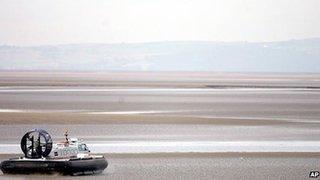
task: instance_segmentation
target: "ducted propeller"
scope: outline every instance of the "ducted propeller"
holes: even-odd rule
[[[26,133],[22,138],[21,141],[21,148],[23,152],[27,158],[39,158],[48,156],[52,149],[52,141],[51,136],[44,130],[40,129],[36,129]]]

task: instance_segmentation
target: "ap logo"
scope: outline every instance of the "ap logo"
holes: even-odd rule
[[[309,178],[318,178],[320,174],[319,171],[311,171],[309,175]]]

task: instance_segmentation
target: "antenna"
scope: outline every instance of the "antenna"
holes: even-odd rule
[[[65,138],[67,144],[69,144],[68,131],[68,129],[67,129],[64,134]]]

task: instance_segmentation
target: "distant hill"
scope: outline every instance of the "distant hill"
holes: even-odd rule
[[[28,47],[6,46],[0,46],[0,70],[60,70],[103,71],[107,70],[136,71],[211,71],[228,72],[232,71],[237,72],[315,72],[320,73],[320,38],[314,39],[294,40],[279,42],[248,43],[244,42],[200,42],[196,41],[176,42],[131,43],[127,44],[78,44],[47,46]]]

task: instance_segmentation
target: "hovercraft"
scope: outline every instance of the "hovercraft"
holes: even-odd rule
[[[53,145],[51,137],[45,130],[40,129],[36,129],[26,133],[21,140],[21,149],[25,156],[23,157],[13,158],[3,161],[0,166],[3,173],[14,174],[21,174],[44,173],[48,174],[56,172],[69,175],[81,175],[102,173],[108,164],[103,155],[92,155],[86,144],[82,140],[75,138],[68,138],[68,132],[65,133],[65,141]]]

